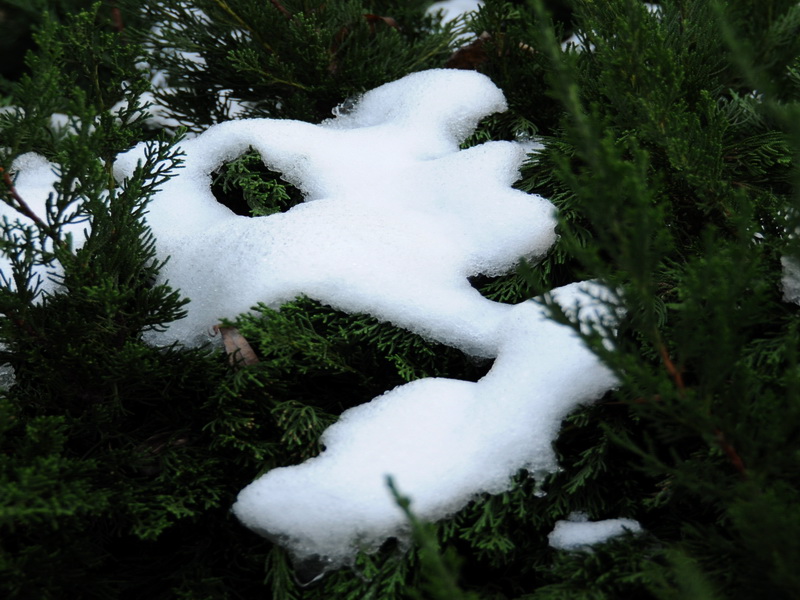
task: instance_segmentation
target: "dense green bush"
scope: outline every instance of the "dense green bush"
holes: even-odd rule
[[[21,108],[0,114],[0,165],[7,170],[14,157],[33,150],[62,166],[49,220],[26,228],[3,222],[2,249],[14,265],[0,289],[2,360],[14,367],[15,380],[0,396],[0,588],[7,598],[314,598],[657,599],[800,598],[800,312],[781,298],[781,257],[800,255],[790,232],[798,226],[796,158],[800,144],[800,8],[792,0],[665,0],[656,15],[634,0],[551,2],[492,0],[466,23],[443,27],[424,13],[427,1],[146,0],[97,4],[40,1],[51,17],[33,16],[23,2],[1,22],[20,35],[35,21],[37,48],[23,69],[5,70],[4,103]],[[143,215],[152,192],[175,171],[156,166],[166,158],[178,167],[180,128],[160,131],[138,109],[153,72],[164,71],[169,87],[155,91],[175,119],[195,131],[228,117],[225,98],[247,102],[246,116],[319,120],[361,92],[414,71],[448,64],[479,69],[505,91],[511,109],[486,119],[469,142],[538,137],[545,149],[529,158],[517,187],[549,198],[559,209],[559,241],[539,266],[523,265],[513,274],[472,282],[490,299],[516,303],[577,279],[600,278],[613,287],[628,313],[611,348],[585,337],[622,381],[619,390],[568,417],[556,446],[562,470],[539,482],[522,475],[505,494],[479,498],[447,522],[415,525],[416,545],[406,552],[391,545],[304,588],[284,551],[242,527],[228,512],[237,492],[260,472],[316,455],[320,433],[343,411],[405,381],[434,375],[476,380],[488,369],[455,351],[362,315],[348,315],[301,297],[278,312],[259,306],[233,323],[261,357],[256,364],[232,366],[218,349],[155,348],[142,341],[145,333],[182,316],[181,291],[152,283],[159,267]],[[215,194],[242,213],[264,214],[287,209],[299,200],[296,190],[247,154],[216,173]],[[645,536],[619,538],[584,554],[555,551],[546,542],[555,521],[577,510],[593,518],[632,517],[643,523]],[[126,183],[114,182],[110,167],[116,154],[147,138],[157,149]],[[63,266],[60,292],[41,296],[31,269],[56,258]],[[63,230],[65,223],[89,219],[93,230],[79,251]],[[0,184],[3,201],[24,212],[8,178]],[[74,116],[72,129],[53,129],[52,113]],[[471,32],[472,46],[458,51],[457,32]],[[575,31],[584,49],[559,44]],[[108,110],[123,98],[129,106],[116,118]],[[25,42],[5,37],[10,52],[23,50]],[[203,67],[177,51],[200,53]]]

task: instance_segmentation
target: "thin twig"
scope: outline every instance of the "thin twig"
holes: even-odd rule
[[[8,188],[8,191],[12,198],[17,202],[18,206],[15,207],[17,210],[36,223],[42,230],[49,231],[49,226],[37,215],[33,212],[17,191],[7,171],[2,167],[0,167],[0,173],[4,182]]]
[[[51,239],[52,239],[55,245],[62,248],[66,246],[64,240],[60,238],[56,231],[39,217],[29,206],[20,195],[13,184],[8,171],[0,166],[0,175],[8,189],[8,193],[17,204],[14,208],[34,222],[41,231]]]
[[[288,19],[292,19],[293,15],[277,0],[270,0],[273,5],[274,6]]]
[[[262,46],[269,54],[277,54],[273,48],[260,36],[258,32],[251,27],[246,21],[229,6],[225,0],[214,0],[216,4],[232,18],[242,27],[248,31]]]
[[[728,442],[723,432],[719,428],[715,428],[715,437],[720,446],[725,453],[736,470],[743,476],[747,477],[747,470],[741,457],[731,443]]]
[[[668,372],[672,378],[681,395],[683,395],[685,391],[685,385],[683,380],[681,371],[675,366],[670,357],[665,345],[663,343],[659,343],[659,352],[663,362]]]
[[[112,25],[118,33],[122,33],[125,27],[121,11],[117,6],[111,8],[111,17]]]

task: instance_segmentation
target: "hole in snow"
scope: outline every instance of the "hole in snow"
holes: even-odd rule
[[[305,200],[302,191],[283,179],[281,173],[270,169],[266,166],[258,152],[251,149],[247,152],[234,160],[224,164],[212,174],[212,192],[217,200],[238,215],[249,216],[264,216],[286,211]]]
[[[303,588],[309,587],[321,581],[326,573],[331,567],[332,560],[316,555],[293,561],[296,582]]]
[[[470,285],[488,299],[497,302],[508,304],[516,304],[530,299],[537,295],[533,290],[530,283],[518,269],[513,272],[498,276],[477,275],[468,278]]]

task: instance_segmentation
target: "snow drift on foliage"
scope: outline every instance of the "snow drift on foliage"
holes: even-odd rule
[[[260,119],[224,122],[181,144],[185,165],[152,199],[147,216],[161,259],[170,258],[160,277],[189,297],[188,316],[150,339],[155,343],[198,343],[221,317],[234,317],[261,301],[276,308],[302,294],[347,312],[363,312],[480,357],[497,358],[491,371],[477,383],[438,378],[415,381],[348,411],[323,435],[324,453],[300,465],[272,470],[241,492],[233,511],[247,526],[282,543],[298,558],[331,567],[349,563],[360,549],[373,550],[389,537],[405,537],[406,521],[391,498],[385,479],[392,476],[418,516],[433,521],[454,513],[479,494],[505,491],[520,468],[538,474],[556,468],[551,444],[564,417],[579,404],[596,399],[615,384],[614,378],[571,330],[548,319],[545,307],[532,301],[513,306],[490,301],[469,285],[468,276],[504,273],[524,257],[532,260],[543,255],[555,240],[554,207],[544,199],[512,189],[526,152],[521,144],[494,141],[461,151],[460,146],[484,116],[506,109],[504,95],[484,76],[470,71],[436,70],[414,74],[366,93],[352,111],[318,125],[295,121]],[[254,218],[239,216],[217,202],[211,191],[211,172],[253,147],[267,164],[304,192],[307,201],[282,214]],[[554,299],[584,322],[612,322],[601,299],[607,292],[598,285],[584,282],[554,291]],[[120,180],[131,175],[146,146],[142,145],[118,157],[114,173]],[[27,188],[26,172],[43,174],[47,164],[40,162],[20,169],[18,184]]]
[[[222,317],[234,317],[260,301],[276,308],[302,293],[346,312],[363,312],[486,358],[497,353],[491,334],[509,308],[483,298],[466,280],[470,275],[501,273],[523,257],[540,257],[555,240],[553,208],[546,200],[511,189],[525,155],[519,144],[495,141],[459,152],[459,143],[471,133],[481,117],[505,109],[503,94],[486,78],[476,73],[439,70],[418,73],[366,93],[352,112],[319,125],[287,120],[255,119],[222,123],[181,144],[185,157],[184,168],[153,198],[147,219],[163,256],[172,256],[161,276],[191,299],[188,318],[175,323],[157,341],[195,342]],[[306,193],[306,202],[284,213],[256,218],[238,216],[215,200],[210,188],[212,170],[253,147],[269,166]],[[131,173],[143,147],[118,159],[116,173],[121,178]]]
[[[374,550],[388,537],[405,537],[406,521],[389,494],[385,478],[392,476],[420,518],[436,520],[455,512],[478,494],[505,491],[520,468],[540,473],[556,468],[551,443],[564,416],[582,402],[593,400],[615,384],[612,376],[570,330],[547,319],[543,306],[529,302],[514,307],[487,300],[468,284],[470,275],[504,273],[522,258],[540,257],[555,240],[553,207],[547,200],[512,189],[525,154],[521,145],[495,141],[462,151],[458,147],[484,116],[505,109],[505,98],[489,79],[474,72],[441,70],[417,73],[366,93],[352,111],[317,126],[297,121],[249,120],[220,124],[182,145],[186,163],[180,175],[166,183],[151,205],[148,219],[161,252],[172,257],[162,275],[192,299],[187,320],[172,325],[164,338],[190,341],[223,316],[233,316],[260,301],[276,307],[301,293],[347,312],[363,312],[478,356],[498,357],[492,370],[477,383],[445,379],[426,379],[403,385],[366,404],[347,411],[323,434],[324,453],[301,465],[273,470],[241,492],[233,511],[249,527],[286,545],[296,557],[334,567],[351,561],[359,549]],[[306,202],[282,214],[256,218],[237,216],[216,202],[210,190],[210,172],[251,147],[306,194]],[[583,307],[584,319],[602,319],[599,285],[583,284],[556,291],[555,296],[565,307]],[[133,153],[117,162],[119,177],[132,170],[137,155]]]
[[[543,306],[531,301],[512,307],[492,336],[500,351],[491,371],[476,383],[440,378],[423,379],[401,386],[366,404],[350,409],[323,434],[324,453],[299,465],[270,471],[241,492],[233,511],[247,526],[289,547],[300,558],[325,557],[330,567],[349,562],[359,550],[375,550],[387,537],[406,537],[406,519],[395,504],[385,482],[390,475],[404,495],[412,497],[412,509],[422,520],[439,520],[456,512],[481,493],[499,493],[510,488],[512,478],[521,468],[540,476],[557,468],[551,444],[557,435],[563,418],[580,404],[595,399],[613,386],[616,381],[569,328],[550,321]],[[555,291],[555,299],[563,305],[583,307],[583,319],[604,317],[595,296],[604,290],[591,284],[574,284]]]
[[[14,178],[14,186],[32,212],[46,223],[48,214],[48,203],[57,196],[56,184],[59,180],[59,165],[52,163],[39,154],[29,152],[19,156],[14,160],[9,169]],[[34,283],[38,281],[40,291],[50,293],[59,289],[58,276],[62,274],[61,264],[53,263],[33,265],[32,273]],[[85,218],[70,220],[62,229],[62,233],[72,235],[73,248],[80,248],[85,240],[89,224]],[[28,217],[17,212],[5,202],[0,202],[0,218],[6,219],[11,223],[16,221],[25,226],[33,225],[33,221]],[[12,277],[12,262],[6,255],[0,253],[0,273],[3,283],[14,289],[16,285]],[[52,252],[52,244],[50,240],[45,240],[45,251]],[[77,211],[78,206],[71,206],[65,211],[69,214]],[[40,240],[34,240],[38,250],[43,250],[37,246]]]

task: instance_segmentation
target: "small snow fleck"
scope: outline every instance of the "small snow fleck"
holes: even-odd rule
[[[613,519],[591,522],[584,513],[572,513],[567,520],[557,521],[553,530],[548,537],[550,546],[556,549],[572,551],[592,551],[591,547],[597,544],[603,543],[614,537],[623,535],[627,532],[636,533],[643,532],[639,522],[631,519]]]
[[[448,23],[464,16],[469,13],[477,11],[484,3],[478,0],[442,0],[444,1],[436,2],[429,7],[427,13],[434,14],[440,10],[442,13],[442,23]]]

